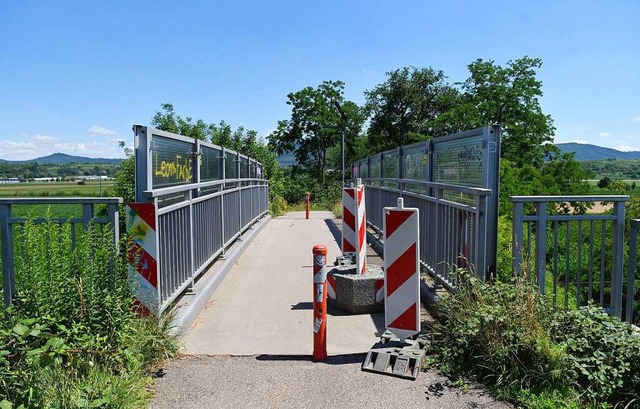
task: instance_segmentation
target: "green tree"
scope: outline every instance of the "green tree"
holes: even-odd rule
[[[445,81],[446,77],[442,71],[436,71],[432,68],[403,67],[399,69],[388,72],[386,81],[365,92],[366,102],[366,111],[371,118],[368,130],[368,135],[370,142],[378,151],[385,150],[413,142],[443,135],[450,133],[451,129],[448,123],[438,120],[439,116],[451,110],[458,102],[460,94],[456,88]]]
[[[552,143],[555,130],[551,116],[544,114],[538,98],[542,96],[542,82],[536,78],[536,70],[542,67],[542,61],[537,58],[524,57],[513,61],[509,61],[506,67],[498,66],[494,61],[476,60],[468,66],[470,77],[461,84],[462,96],[459,102],[454,108],[437,119],[457,131],[500,123],[503,127],[501,138],[501,157],[519,166],[531,164],[537,168],[541,167],[546,157],[558,150]]]
[[[359,134],[365,118],[362,108],[353,102],[344,100],[344,83],[340,81],[325,81],[316,88],[306,87],[299,91],[288,94],[287,104],[292,107],[291,119],[279,121],[276,130],[269,135],[269,145],[279,154],[294,152],[298,163],[325,184],[328,167],[328,152],[331,148],[340,143],[342,130],[345,135],[345,150],[353,151],[353,144]],[[340,113],[340,109],[344,114],[344,121]]]
[[[125,142],[120,140],[119,147],[124,149],[126,157],[120,164],[120,169],[115,175],[115,183],[108,191],[108,196],[122,197],[125,204],[130,203],[135,201],[135,159],[132,150],[129,148],[125,148]]]
[[[217,125],[213,123],[209,125],[209,130],[211,137],[211,142],[220,146],[231,148],[232,144],[231,141],[231,137],[232,133],[231,126],[222,119]]]
[[[161,111],[156,112],[151,121],[151,125],[156,128],[162,130],[201,140],[210,140],[211,136],[211,130],[210,126],[200,119],[193,121],[192,117],[183,117],[176,115],[172,104],[168,103],[163,103],[161,106]]]

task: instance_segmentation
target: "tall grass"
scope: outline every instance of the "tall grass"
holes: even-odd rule
[[[5,311],[5,318],[0,325],[0,404],[30,407],[142,407],[148,398],[149,371],[154,363],[174,353],[177,344],[168,336],[168,321],[160,322],[152,318],[139,318],[133,313],[131,289],[128,278],[126,259],[112,239],[112,232],[92,225],[72,243],[71,225],[49,222],[37,224],[28,220],[16,239],[23,245],[16,253],[16,281],[17,297],[12,306]]]

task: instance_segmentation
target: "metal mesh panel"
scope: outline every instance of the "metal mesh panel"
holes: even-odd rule
[[[381,177],[380,158],[380,156],[375,156],[370,158],[369,169],[370,174],[369,177],[372,178],[377,178]],[[372,182],[373,185],[378,185],[378,182]]]
[[[426,144],[421,144],[423,145],[407,148],[403,148],[401,161],[402,173],[403,179],[427,181],[428,159],[428,149]],[[426,185],[406,183],[404,188],[407,190],[419,193],[427,193]]]
[[[361,161],[360,162],[360,168],[359,166],[360,172],[360,178],[370,178],[369,173],[368,160],[366,159]]]
[[[248,178],[249,176],[249,160],[245,157],[240,157],[239,161],[240,165],[240,178]]]
[[[225,152],[225,179],[238,179],[237,160],[237,154],[232,152]]]
[[[392,151],[384,152],[382,155],[383,168],[382,169],[382,178],[391,178],[396,179],[399,177],[398,170],[398,153],[397,149]],[[397,187],[397,182],[393,181],[383,182],[385,186],[393,188]]]
[[[213,147],[201,146],[200,167],[200,180],[203,181],[219,180],[222,176],[222,164],[221,149],[211,148]]]
[[[154,189],[191,183],[195,183],[194,172],[194,165],[192,153],[194,150],[194,145],[188,142],[167,138],[154,134],[152,137],[152,159],[151,163],[152,167],[152,184]]]

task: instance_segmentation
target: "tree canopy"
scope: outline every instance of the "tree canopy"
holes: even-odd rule
[[[367,135],[372,146],[381,151],[413,142],[448,134],[451,130],[450,125],[440,120],[440,116],[454,108],[459,101],[460,93],[456,88],[445,81],[446,77],[442,71],[435,71],[432,67],[419,69],[412,67],[405,67],[388,72],[386,81],[365,92],[367,113],[371,117]]]
[[[361,108],[353,102],[344,99],[344,83],[340,81],[325,81],[316,88],[306,87],[299,91],[288,94],[287,104],[292,106],[291,119],[278,121],[277,129],[268,136],[271,147],[279,154],[293,152],[299,164],[307,169],[324,182],[327,173],[328,153],[329,149],[340,143],[342,130],[345,135],[345,150],[352,154],[354,150],[354,143],[360,132],[365,117]]]

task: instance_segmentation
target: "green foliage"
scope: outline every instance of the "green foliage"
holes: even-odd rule
[[[102,163],[98,164],[92,163],[77,163],[73,162],[69,163],[53,164],[45,163],[29,162],[27,163],[0,163],[0,178],[11,178],[15,177],[24,180],[33,180],[34,178],[49,177],[61,178],[66,180],[78,176],[101,175],[112,176],[117,172],[119,164],[115,163]],[[119,162],[116,160],[108,160],[111,162]]]
[[[107,190],[109,196],[122,197],[125,205],[135,201],[135,158],[131,149],[124,147],[124,143],[120,143],[120,147],[124,149],[126,157],[122,162],[119,171],[115,174],[116,184]]]
[[[386,81],[365,92],[367,112],[371,119],[368,131],[369,141],[377,152],[385,150],[426,139],[445,135],[453,131],[447,122],[438,120],[439,116],[451,110],[459,101],[460,92],[454,87],[446,83],[446,77],[442,71],[436,71],[432,68],[403,67],[399,69],[388,72]]]
[[[151,121],[151,125],[156,128],[162,130],[201,140],[205,140],[209,139],[211,132],[208,125],[204,121],[200,119],[193,121],[192,117],[183,117],[176,115],[173,105],[168,103],[161,104],[162,111],[157,111]]]
[[[548,299],[542,295],[522,277],[514,278],[508,282],[483,283],[463,274],[458,293],[444,299],[438,307],[438,335],[434,349],[441,369],[455,376],[471,376],[481,381],[499,396],[515,402],[518,406],[531,408],[578,407],[635,407],[640,401],[640,334],[630,326],[606,314],[601,308],[591,305],[578,309],[554,309]]]
[[[444,300],[438,308],[438,314],[443,318],[440,330],[441,339],[437,348],[441,361],[446,369],[455,373],[465,374],[467,371],[484,383],[498,390],[523,389],[535,393],[547,389],[565,389],[570,383],[562,376],[568,367],[567,356],[562,347],[552,343],[550,334],[551,312],[536,290],[521,277],[506,283],[484,284],[467,275],[461,283],[457,294]]]
[[[613,179],[640,179],[640,160],[619,160],[583,160],[579,162],[584,169],[593,172],[598,179],[606,177]]]
[[[569,375],[578,384],[584,401],[596,403],[608,402],[613,405],[619,404],[623,407],[631,402],[640,403],[640,334],[629,325],[608,315],[597,306],[591,305],[576,310],[572,310],[560,315],[558,321],[554,323],[554,341],[566,346],[567,353],[572,357]]]
[[[325,183],[328,170],[328,150],[340,143],[342,131],[345,137],[345,155],[348,159],[347,163],[355,159],[354,154],[354,142],[359,134],[365,118],[361,108],[356,104],[344,99],[344,83],[340,81],[325,81],[316,88],[306,87],[299,91],[288,94],[287,104],[292,107],[291,119],[279,121],[277,128],[268,138],[270,146],[280,155],[289,152],[294,152],[299,165],[303,167],[314,177]]]
[[[0,322],[0,401],[5,400],[16,406],[35,407],[140,407],[148,397],[148,371],[157,361],[173,354],[177,345],[168,335],[168,323],[158,323],[154,318],[136,318],[132,308],[132,295],[129,283],[125,257],[113,242],[111,231],[91,225],[86,232],[76,231],[74,246],[70,225],[50,222],[39,224],[28,221],[15,241],[23,244],[16,260],[16,285],[18,295],[11,307],[3,311],[6,319]]]
[[[440,120],[450,123],[457,130],[469,129],[490,124],[503,124],[501,144],[501,157],[512,162],[517,166],[530,164],[538,168],[543,165],[544,157],[550,152],[558,150],[555,146],[548,143],[553,141],[554,129],[551,117],[543,113],[538,98],[542,96],[542,82],[536,78],[537,70],[541,68],[542,60],[535,58],[524,57],[513,61],[508,61],[506,67],[498,66],[495,62],[479,59],[468,65],[470,77],[461,84],[462,92],[461,102],[450,111],[441,116]]]

